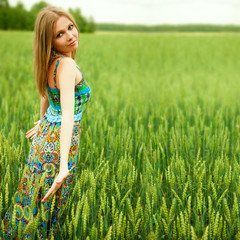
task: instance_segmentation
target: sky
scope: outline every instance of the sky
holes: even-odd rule
[[[160,24],[194,24],[198,23],[203,24],[219,24],[223,25],[228,24],[240,25],[240,0],[77,0],[47,0],[45,1],[54,6],[60,7],[66,10],[70,8],[80,8],[83,16],[87,18],[92,17],[96,23],[109,23],[132,24],[157,25]],[[33,4],[39,2],[39,0],[21,0],[27,10],[29,10]],[[15,6],[19,0],[8,0],[11,6]]]

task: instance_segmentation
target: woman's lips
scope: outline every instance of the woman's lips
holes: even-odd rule
[[[70,44],[68,45],[71,46],[72,46],[76,44],[77,40],[76,40]]]

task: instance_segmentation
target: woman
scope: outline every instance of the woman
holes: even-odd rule
[[[36,231],[41,240],[54,235],[55,239],[59,239],[60,235],[59,227],[63,225],[63,207],[65,206],[73,179],[75,170],[75,166],[78,156],[80,133],[80,124],[84,105],[90,98],[91,89],[86,82],[80,69],[74,61],[79,42],[79,31],[75,22],[70,14],[56,7],[49,6],[43,9],[38,16],[35,23],[34,36],[34,71],[38,89],[41,99],[41,110],[40,108],[41,119],[37,122],[35,127],[30,130],[26,133],[26,137],[33,139],[29,154],[21,181],[16,192],[13,197],[13,202],[8,209],[4,218],[4,239],[17,238],[32,239],[34,231],[30,230],[33,223],[38,223]]]

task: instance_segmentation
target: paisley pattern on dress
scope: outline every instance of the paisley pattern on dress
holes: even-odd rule
[[[60,188],[53,194],[49,198],[45,203],[40,202],[52,185],[56,176],[59,172],[60,158],[60,145],[61,119],[62,115],[60,101],[60,90],[47,87],[49,103],[49,107],[40,122],[38,130],[33,139],[23,173],[22,177],[3,220],[4,226],[4,231],[3,236],[0,235],[3,239],[18,239],[18,233],[21,232],[22,239],[32,239],[32,230],[35,225],[31,225],[32,221],[36,224],[35,229],[40,239],[45,239],[54,235],[54,239],[61,239],[60,232],[60,228],[64,222],[64,210],[70,191],[71,186],[74,179],[75,168],[78,158],[81,129],[80,124],[84,105],[90,100],[91,90],[83,77],[83,84],[76,84],[75,89],[74,124],[73,128],[68,160],[69,177],[65,180]],[[12,218],[15,210],[15,220]],[[21,225],[21,230],[17,229]],[[56,86],[55,76],[54,81]]]

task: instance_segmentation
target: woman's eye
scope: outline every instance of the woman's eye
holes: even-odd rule
[[[72,29],[73,27],[73,25],[70,25],[69,28]]]
[[[59,35],[63,33],[59,33],[57,36],[58,39],[61,35]]]

